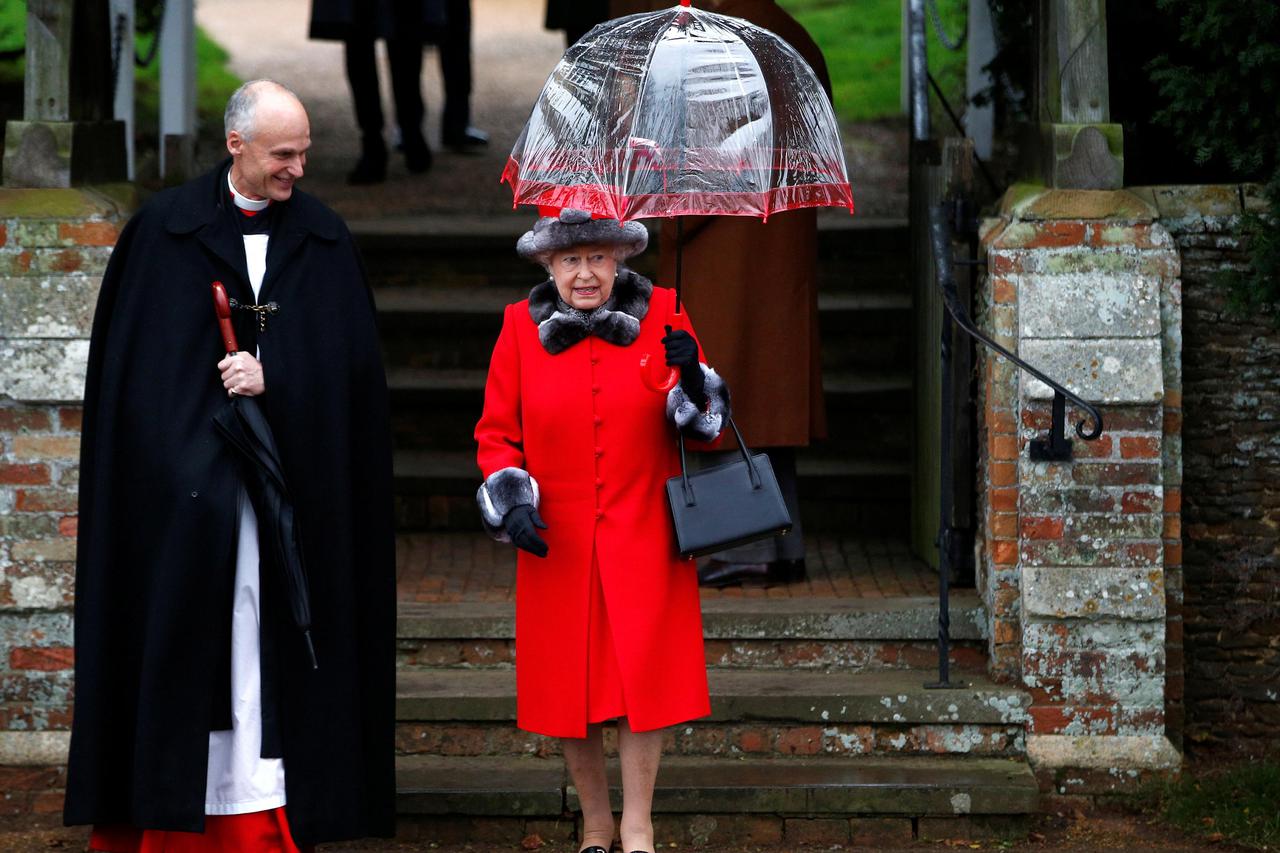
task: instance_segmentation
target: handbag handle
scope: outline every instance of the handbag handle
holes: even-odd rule
[[[730,414],[727,419],[739,444],[739,449],[747,468],[753,490],[759,490],[763,485],[747,444]],[[696,505],[696,499],[689,476],[684,437],[682,433],[678,433],[682,475],[682,486],[687,508]]]

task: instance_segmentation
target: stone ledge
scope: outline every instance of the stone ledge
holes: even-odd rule
[[[1156,278],[1135,275],[1093,274],[1080,273],[1060,276],[1026,276],[1019,282],[1018,295],[1019,334],[1024,338],[1053,339],[1097,338],[1100,334],[1110,338],[1152,338],[1160,335],[1161,323],[1159,308],[1160,281]]]
[[[139,194],[134,184],[120,183],[76,188],[0,188],[0,219],[80,219],[126,217],[139,205]]]
[[[1025,183],[1015,185],[1006,192],[1001,204],[1001,215],[1009,219],[1028,220],[1115,220],[1130,222],[1149,222],[1159,217],[1158,209],[1138,195],[1126,190],[1085,190],[1053,189]]]
[[[1029,734],[1027,738],[1028,757],[1034,768],[1082,768],[1112,770],[1177,770],[1181,765],[1182,755],[1164,735],[1125,736],[1096,736],[1040,735]]]
[[[70,742],[70,731],[33,731],[31,732],[0,732],[0,766],[41,766],[62,765],[66,763]]]
[[[89,347],[88,339],[30,339],[0,340],[0,362],[4,363],[0,375],[0,399],[5,397],[24,402],[81,403],[83,399]]]
[[[1164,395],[1162,371],[1162,346],[1159,337],[1137,339],[1096,338],[1086,339],[1023,339],[1019,344],[1019,355],[1026,361],[1086,400],[1096,403],[1152,405],[1160,402]],[[1023,395],[1034,400],[1050,400],[1054,396],[1051,388],[1028,374],[1019,372],[1019,379]]]
[[[1055,567],[1039,567],[1025,566],[1022,570],[1023,609],[1027,615],[1056,618],[1118,618],[1138,622],[1159,620],[1165,617],[1165,587],[1163,570],[1159,568]]]
[[[81,275],[51,275],[44,277],[0,277],[0,338],[23,339],[73,339],[89,337],[100,284],[98,278]]]

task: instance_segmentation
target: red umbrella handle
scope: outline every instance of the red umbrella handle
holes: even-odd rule
[[[641,378],[644,385],[652,391],[662,393],[669,392],[678,383],[680,375],[678,369],[665,365],[661,359],[654,358],[650,353],[645,353],[640,357]]]
[[[667,393],[679,382],[680,374],[678,369],[667,366],[662,359],[656,358],[649,353],[643,353],[640,359],[641,376],[642,382],[649,390],[659,393]],[[673,321],[681,315],[678,310],[672,317]],[[670,323],[665,326],[668,334],[672,328]]]
[[[225,286],[219,281],[213,281],[211,285],[217,319],[223,344],[228,355],[234,355],[239,349],[236,336],[231,321],[231,309]]]

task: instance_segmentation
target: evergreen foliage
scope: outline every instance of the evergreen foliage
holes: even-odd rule
[[[1198,163],[1222,162],[1240,179],[1264,182],[1267,211],[1246,214],[1243,225],[1250,252],[1250,269],[1225,274],[1237,308],[1248,311],[1280,305],[1280,235],[1275,230],[1280,221],[1280,6],[1272,0],[1156,0],[1161,14],[1173,16],[1179,25],[1181,47],[1176,60],[1164,54],[1147,66],[1163,102],[1153,117],[1171,130],[1176,143],[1190,152]]]

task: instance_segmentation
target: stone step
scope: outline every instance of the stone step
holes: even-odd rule
[[[808,529],[871,533],[890,537],[905,536],[909,513],[911,468],[904,454],[885,454],[885,447],[858,448],[868,456],[857,458],[839,454],[843,448],[836,445],[803,450],[797,460],[803,518]],[[426,448],[400,447],[394,454],[395,513],[399,530],[475,530],[477,525],[474,496],[481,477],[472,449],[442,449],[466,444],[464,428],[450,414],[436,419],[410,420],[413,415],[393,413],[393,426],[400,443],[423,444]]]
[[[487,370],[483,368],[443,368],[394,366],[387,369],[388,388],[393,395],[426,397],[430,395],[457,393],[482,394],[487,376]],[[905,372],[888,373],[865,371],[844,370],[829,372],[823,376],[823,387],[828,399],[849,396],[863,396],[909,391],[912,387],[911,376]]]
[[[937,598],[905,596],[892,598],[827,598],[711,599],[702,603],[703,633],[708,640],[933,640],[937,635]],[[397,637],[402,640],[441,639],[515,639],[514,604],[503,602],[484,603],[475,602],[419,603],[403,602],[398,605]],[[976,590],[953,590],[949,596],[950,636],[958,640],[985,640],[984,610]]]
[[[916,757],[862,757],[841,761],[777,758],[725,759],[671,756],[662,760],[652,805],[655,816],[744,815],[804,817],[1021,815],[1036,811],[1039,786],[1025,761],[990,758]],[[554,819],[579,809],[577,794],[559,758],[403,756],[397,758],[397,812],[402,816],[500,816]],[[620,809],[621,790],[616,762],[608,763],[614,810]]]
[[[790,670],[712,670],[709,675],[712,710],[708,722],[777,721],[815,726],[865,724],[970,726],[975,725],[1023,726],[1031,698],[1023,690],[994,683],[982,673],[957,672],[950,690],[930,690],[924,684],[937,680],[935,671],[921,670],[837,673]],[[402,671],[397,674],[397,719],[404,722],[509,722],[515,720],[515,672],[495,669],[465,670],[447,669]]]
[[[479,483],[479,472],[473,451],[423,450],[397,450],[394,456],[394,472],[398,491],[413,492],[428,488],[431,494],[458,494],[473,495]],[[817,451],[812,453],[802,452],[797,460],[797,471],[802,481],[813,480],[816,487],[828,480],[847,480],[853,478],[910,478],[910,468],[908,462],[889,459],[875,458],[857,459],[827,456]],[[815,493],[802,486],[802,492]]]
[[[731,599],[709,598],[703,602],[706,665],[717,668],[823,670],[849,673],[897,669],[926,669],[937,665],[937,599],[932,597],[907,596],[887,598],[813,598]],[[507,602],[455,602],[447,603],[403,603],[399,606],[397,664],[403,670],[450,668],[511,668],[515,661],[513,605]],[[986,661],[982,608],[974,590],[960,590],[951,593],[951,664],[958,669],[981,670]]]

